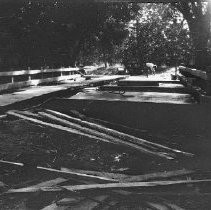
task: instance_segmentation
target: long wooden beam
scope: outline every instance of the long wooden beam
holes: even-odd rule
[[[211,182],[211,179],[204,179],[200,180],[182,180],[162,181],[142,182],[117,183],[95,184],[75,185],[62,186],[48,187],[40,187],[32,186],[23,188],[15,189],[10,189],[4,194],[17,193],[28,193],[40,191],[46,192],[61,191],[65,190],[70,191],[92,190],[109,189],[138,188],[144,188],[148,187],[151,188],[161,186],[159,187],[168,186],[182,185],[191,184],[198,184],[203,183],[207,184]]]

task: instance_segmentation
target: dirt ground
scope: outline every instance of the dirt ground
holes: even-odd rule
[[[163,131],[159,133],[149,133],[146,131],[139,131],[131,129],[131,134],[148,139],[157,139],[160,143],[192,153],[196,156],[192,158],[186,158],[180,157],[175,160],[166,160],[139,153],[133,150],[123,146],[118,146],[63,132],[53,129],[33,124],[24,120],[9,118],[0,121],[0,159],[18,162],[24,162],[25,164],[36,165],[52,168],[60,169],[62,167],[98,171],[126,174],[143,174],[181,169],[192,169],[198,171],[191,177],[185,178],[210,178],[211,172],[210,155],[211,143],[205,136],[196,136],[177,134],[169,136]],[[183,190],[193,191],[197,193],[182,195],[183,188],[168,188],[161,192],[159,196],[143,194],[139,191],[133,195],[123,199],[118,197],[118,204],[114,207],[109,209],[180,209],[168,206],[166,203],[175,204],[183,209],[197,209],[208,210],[211,206],[210,185],[205,184],[198,186],[189,186]],[[1,166],[0,176],[3,183],[12,187],[29,179],[29,174],[18,176],[14,169]],[[14,196],[11,203],[11,197],[6,199],[2,198],[0,202],[1,209],[21,209],[17,200]],[[27,198],[28,204],[31,200],[27,197],[17,198],[21,202]],[[35,207],[25,209],[42,209],[35,205]]]
[[[211,156],[211,143],[209,138],[205,135],[193,135],[190,133],[170,133],[165,130],[153,132],[131,128],[127,129],[127,133],[157,143],[194,154],[194,157],[188,157],[178,156],[173,160],[167,160],[136,151],[125,146],[119,146],[61,131],[47,127],[31,123],[25,120],[11,117],[0,119],[0,159],[10,161],[21,162],[30,167],[23,171],[16,167],[0,164],[0,192],[3,192],[5,186],[8,188],[17,188],[34,184],[35,180],[43,181],[58,177],[49,173],[41,173],[33,169],[31,166],[40,166],[57,169],[64,168],[96,171],[130,175],[141,175],[151,173],[185,169],[188,170],[194,170],[194,174],[177,178],[171,178],[171,180],[185,179],[189,180],[194,179],[211,179],[211,166],[210,162]],[[6,195],[0,194],[0,209],[32,210],[41,209],[59,199],[69,197],[73,198],[78,196],[99,198],[98,196],[106,196],[106,203],[113,204],[105,207],[102,202],[99,206],[91,209],[114,209],[173,210],[207,210],[211,209],[211,185],[209,181],[208,183],[183,185],[148,189],[141,189],[131,190],[125,194],[119,194],[110,190],[81,192],[80,196],[74,192],[62,194],[57,192],[42,192],[30,194],[13,195]],[[66,208],[61,207],[48,209],[88,209],[86,201],[82,200],[78,205]],[[164,77],[168,79],[169,73],[168,74],[156,75],[150,77]],[[75,179],[67,183],[72,184],[78,184],[79,180]],[[113,128],[123,132],[124,129],[110,126]]]
[[[14,120],[10,121],[5,121],[1,123],[0,132],[1,132],[0,139],[1,159],[19,162],[22,162],[26,159],[31,159],[31,161],[35,161],[39,165],[58,168],[62,166],[66,167],[111,172],[124,172],[130,174],[141,174],[156,171],[160,165],[168,164],[168,161],[164,161],[161,159],[157,160],[153,157],[149,156],[145,154],[141,154],[126,147],[109,144],[90,139],[86,137],[81,137],[71,134],[62,132],[54,129],[38,126],[24,120]],[[177,168],[177,162],[174,161],[174,167]],[[21,154],[24,154],[24,160],[23,158]],[[26,158],[28,154],[30,158]],[[147,135],[145,133],[141,135]],[[149,164],[145,163],[149,162]]]

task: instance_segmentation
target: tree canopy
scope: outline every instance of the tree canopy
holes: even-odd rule
[[[161,5],[149,4],[140,4],[139,7],[136,18],[136,22],[131,25],[131,32],[126,42],[126,46],[123,55],[125,61],[134,59],[141,65],[147,62],[154,62],[158,64],[162,64],[176,65],[177,63],[187,61],[189,58],[192,50],[192,46],[187,25],[183,18],[179,12],[173,10],[167,5],[159,4]]]
[[[189,60],[194,50],[195,54],[196,65],[200,67],[204,65],[208,65],[208,52],[210,41],[211,2],[208,3],[197,0],[194,2],[190,0],[167,4],[102,3],[96,3],[89,1],[73,1],[61,0],[43,1],[23,0],[21,1],[3,1],[0,6],[0,66],[2,71],[8,69],[39,68],[42,66],[48,66],[54,68],[64,66],[73,66],[77,63],[109,62],[109,63],[129,60],[132,59],[141,64],[148,61],[155,62],[159,64],[164,63],[175,65],[178,62],[185,62]]]
[[[183,16],[187,22],[189,28],[190,34],[194,48],[195,52],[195,63],[196,67],[203,68],[204,68],[208,65],[211,65],[210,43],[211,41],[211,1],[205,2],[200,1],[202,0],[197,0],[193,1],[191,0],[187,0],[185,1],[178,2],[174,3],[171,3],[172,7],[179,11]]]
[[[54,0],[50,2],[28,1],[22,3],[9,5],[5,3],[5,6],[11,6],[12,10],[7,13],[4,20],[0,20],[1,30],[0,40],[4,40],[2,43],[0,56],[2,61],[1,63],[4,68],[25,68],[27,67],[36,68],[40,66],[49,66],[53,67],[74,65],[81,55],[81,50],[88,53],[94,48],[107,56],[112,53],[113,46],[118,45],[127,33],[125,26],[131,20],[130,9],[127,4],[115,4],[93,3],[79,3]]]

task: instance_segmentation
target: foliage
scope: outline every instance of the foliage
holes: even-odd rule
[[[184,1],[173,3],[171,4],[173,8],[177,9],[177,11],[181,12],[181,13],[186,20],[189,28],[190,34],[194,48],[195,54],[195,66],[198,68],[204,68],[208,65],[211,65],[211,55],[210,57],[209,52],[210,50],[209,45],[211,41],[211,1],[206,2],[202,2],[201,0],[192,1],[190,0],[186,0],[188,1]]]
[[[80,61],[81,57],[97,53],[99,58],[109,61],[112,57],[112,53],[125,37],[127,33],[125,26],[131,18],[129,7],[125,4],[86,3],[62,0],[62,1],[53,0],[45,3],[45,1],[25,1],[20,3],[15,7],[14,2],[9,5],[14,9],[6,14],[13,17],[6,20],[4,24],[0,23],[6,33],[5,37],[1,34],[0,39],[3,40],[7,37],[11,37],[5,43],[6,47],[0,55],[1,59],[7,62],[1,62],[3,68],[25,68],[29,67],[34,68],[45,66],[56,67],[74,65],[76,61]],[[10,54],[10,59],[7,58]]]
[[[169,4],[139,4],[117,3],[93,3],[81,1],[53,0],[49,1],[32,1],[28,0],[16,1],[11,0],[0,4],[0,66],[2,71],[7,69],[38,68],[42,66],[48,66],[54,68],[64,66],[73,66],[77,63],[89,64],[96,62],[114,63],[122,60],[124,63],[131,62],[137,62],[140,66],[147,62],[174,64],[178,62],[185,62],[190,59],[192,51],[195,50],[196,59],[199,66],[203,64],[207,66],[207,47],[210,41],[211,2],[207,3],[203,3],[199,0],[194,3],[190,0]]]
[[[191,51],[191,46],[189,34],[187,26],[184,20],[179,13],[173,10],[167,5],[159,4],[161,5],[149,4],[140,4],[140,9],[139,9],[137,18],[135,22],[131,24],[131,32],[130,36],[127,40],[126,44],[126,49],[123,54],[124,56],[124,61],[127,65],[128,60],[136,60],[133,62],[138,62],[140,66],[147,62],[151,62],[155,63],[159,65],[163,63],[171,65],[175,65],[176,63],[181,62],[188,59],[188,57]]]

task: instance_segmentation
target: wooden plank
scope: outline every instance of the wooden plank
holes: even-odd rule
[[[19,163],[10,161],[0,160],[0,163],[6,164],[19,166],[23,166],[24,164],[23,163]]]
[[[78,197],[73,196],[75,197],[70,197],[64,198],[56,202],[56,203],[58,206],[67,205],[71,205],[76,204],[83,199],[84,201],[84,199],[85,198],[81,197],[76,196]]]
[[[98,88],[102,91],[131,91],[138,92],[136,91],[143,92],[160,92],[177,93],[191,93],[184,87],[171,87],[173,88],[167,87],[163,87],[145,86],[115,86],[105,85],[107,86],[102,86]]]
[[[174,158],[169,155],[171,154],[164,154],[161,152],[155,152],[148,149],[150,148],[145,148],[141,146],[125,141],[122,141],[121,139],[110,136],[101,132],[96,131],[91,129],[86,128],[80,125],[75,124],[65,120],[61,119],[50,114],[39,112],[40,115],[48,118],[55,121],[60,123],[63,125],[68,126],[72,129],[75,129],[79,131],[80,132],[86,133],[86,134],[95,136],[104,140],[105,141],[110,142],[115,144],[119,144],[130,147],[137,150],[148,154],[166,158],[168,159],[172,159]],[[28,116],[28,113],[24,112],[16,111],[17,113],[22,114],[27,114]],[[33,115],[32,113],[31,116]],[[34,119],[33,117],[32,119]],[[151,148],[152,150],[152,147]]]
[[[98,78],[93,78],[93,80],[85,80],[82,82],[75,82],[74,85],[76,86],[85,87],[83,88],[88,87],[94,87],[102,85],[108,84],[113,81],[117,81],[118,80],[123,79],[127,76],[107,76],[103,75],[105,76]],[[85,75],[81,76],[84,77],[84,76]]]
[[[84,173],[82,173],[72,170],[62,170],[64,169],[59,170],[51,168],[47,168],[39,166],[37,166],[37,169],[53,172],[64,174],[74,175],[75,176],[83,178],[83,177],[85,178],[89,178],[95,180],[101,180],[113,182],[118,182],[118,180],[113,178],[97,175],[92,175]]]
[[[68,170],[62,170],[62,169],[60,170],[48,168],[43,167],[39,166],[38,165],[37,169],[45,170],[47,171],[59,173],[64,174],[74,175],[80,177],[89,178],[97,180],[101,180],[113,182],[118,182],[118,180],[116,179],[103,176],[97,175],[92,175],[84,173],[82,173],[72,170],[66,171]]]
[[[63,199],[44,208],[41,210],[64,210],[68,209],[75,210],[91,210],[97,208],[104,200],[108,198],[108,195],[101,195],[99,196],[94,196],[92,200],[87,198],[87,199],[80,200],[79,199],[77,203],[71,203],[71,200],[73,199],[69,198]],[[67,203],[62,205],[63,201],[64,202],[66,201]],[[68,203],[68,199],[69,201],[69,206]],[[60,203],[59,205],[57,204]],[[105,203],[104,205],[106,205]]]
[[[68,179],[60,178],[61,177],[51,180],[46,181],[39,183],[38,184],[27,187],[25,187],[25,189],[30,188],[28,189],[38,188],[36,189],[41,189],[43,187],[51,187],[62,183],[68,181]]]
[[[184,210],[186,209],[179,207],[181,206],[175,205],[177,204],[170,203],[167,201],[165,202],[164,202],[167,206],[174,210]]]
[[[101,176],[98,174],[91,174],[87,173],[87,175],[84,170],[84,173],[76,170],[66,169],[57,170],[57,169],[41,167],[42,166],[37,166],[37,169],[52,172],[53,174],[53,172],[66,175],[71,175],[83,178],[90,178],[92,180],[102,180],[112,182],[118,182],[118,180],[114,178],[111,177]],[[19,166],[24,166],[24,164],[22,163],[12,162],[10,161],[0,160],[0,163]]]
[[[135,128],[129,127],[125,125],[112,122],[107,121],[100,119],[88,117],[86,117],[87,121],[100,125],[104,126],[105,128],[109,128],[120,131],[121,132],[127,133],[133,135],[135,133],[142,133],[142,134],[146,132],[147,131]],[[84,118],[85,120],[85,116],[82,115],[82,118],[81,118],[78,116],[77,116],[79,119],[83,119]]]
[[[35,188],[46,187],[50,187],[55,185],[60,184],[64,182],[68,181],[68,179],[62,178],[58,177],[60,178],[58,178],[51,180],[45,181],[35,185],[31,186],[28,187],[31,188]]]
[[[140,182],[120,183],[116,183],[100,184],[72,185],[65,186],[59,187],[31,187],[16,189],[10,189],[5,193],[23,193],[36,192],[41,190],[44,191],[48,192],[59,191],[67,190],[72,191],[91,190],[110,189],[138,188],[149,187],[151,187],[149,188],[161,186],[159,187],[176,185],[193,184],[207,183],[211,182],[211,179],[206,179],[204,180],[187,180],[167,181],[160,181],[144,182]]]
[[[124,174],[112,173],[100,171],[83,170],[81,169],[71,169],[63,167],[61,167],[62,172],[63,171],[79,173],[95,176],[107,177],[108,178],[112,180],[117,180],[122,182],[124,180],[130,177],[134,177],[132,176],[126,175]]]
[[[118,82],[118,86],[152,86],[150,87],[155,86],[153,87],[158,86],[159,86],[159,83],[172,84],[181,84],[180,81],[176,80],[150,80],[144,79],[146,80],[141,79],[137,80],[127,79],[122,79],[124,80],[119,80]]]
[[[107,140],[98,138],[98,137],[84,133],[80,132],[77,130],[65,127],[60,125],[56,125],[51,123],[47,123],[40,120],[35,119],[30,117],[25,116],[21,114],[16,113],[12,111],[8,111],[7,114],[13,116],[17,117],[33,122],[37,124],[39,124],[50,127],[56,129],[60,130],[74,134],[81,136],[88,137],[90,139],[98,140],[106,142],[108,142]]]
[[[147,202],[147,204],[151,207],[153,207],[153,209],[162,210],[169,210],[169,208],[173,210],[184,210],[186,209],[182,208],[175,204],[164,201],[162,201],[158,203],[152,202]]]
[[[70,207],[68,206],[58,206],[56,205],[58,204],[55,203],[51,204],[41,209],[44,210],[63,210],[70,209]]]
[[[179,70],[181,74],[189,73],[190,75],[200,78],[204,80],[211,80],[211,77],[210,79],[205,71],[195,69],[182,66],[179,66]]]
[[[60,112],[47,109],[46,110],[46,111],[53,114],[57,116],[64,117],[62,118],[67,119],[80,124],[83,126],[87,126],[91,128],[95,129],[101,132],[104,132],[115,137],[121,138],[123,140],[127,140],[135,144],[142,145],[146,145],[150,148],[152,149],[154,146],[154,148],[168,150],[166,151],[171,152],[180,153],[189,156],[193,156],[193,154],[185,152],[175,149],[170,148],[166,146],[148,141],[144,139],[139,138],[116,130],[108,128],[98,124],[84,120],[78,118],[72,117],[68,115],[61,113]]]
[[[71,210],[94,210],[96,208],[100,208],[100,204],[102,203],[103,205],[106,205],[106,203],[104,204],[104,202],[102,202],[108,198],[108,195],[100,195],[98,196],[94,196],[92,200],[88,199],[84,200],[85,201],[80,202],[77,204],[73,206],[71,206]]]
[[[194,172],[195,171],[183,169],[179,170],[170,171],[158,172],[146,174],[138,175],[129,175],[114,173],[103,172],[86,170],[76,169],[72,169],[64,168],[62,167],[61,169],[62,171],[75,172],[92,175],[105,177],[116,180],[119,180],[119,182],[137,182],[151,180],[155,180],[157,179],[177,177],[193,174]]]
[[[5,119],[7,116],[8,115],[0,115],[0,120]]]
[[[117,137],[113,137],[110,135],[106,134],[103,132],[99,132],[95,130],[87,128],[77,124],[69,122],[69,121],[56,117],[54,115],[43,113],[45,112],[39,112],[40,115],[48,118],[49,119],[53,120],[71,128],[76,129],[87,134],[96,136],[100,138],[105,139],[110,142],[117,144],[119,144],[130,147],[139,151],[143,152],[147,154],[153,155],[168,159],[173,159],[173,157],[171,157],[171,154],[165,154],[161,152],[158,152],[150,150],[150,149],[154,149],[152,147],[148,148],[142,147],[145,145],[137,145],[133,143],[122,140],[121,139]]]
[[[103,180],[107,181],[122,182],[134,182],[144,181],[163,178],[169,178],[182,176],[189,175],[195,173],[194,171],[190,170],[183,169],[179,170],[171,171],[158,172],[154,173],[139,175],[128,175],[115,173],[103,172],[86,170],[76,169],[72,169],[61,167],[61,170],[60,170],[49,168],[42,167],[38,166],[37,169],[64,174],[68,174],[91,178]],[[23,164],[21,163],[12,162],[10,161],[0,160],[0,163],[8,164],[12,165],[23,166]]]
[[[158,172],[147,174],[131,176],[129,176],[122,181],[126,182],[132,182],[143,181],[159,179],[177,177],[182,176],[189,175],[194,173],[195,172],[191,170],[181,169],[182,170],[166,171],[162,172]]]
[[[156,210],[169,210],[169,209],[166,205],[158,203],[151,202],[147,202],[147,204],[151,207]]]
[[[179,76],[181,81],[182,79],[184,84],[185,82],[189,88],[190,89],[200,88],[207,93],[205,94],[211,96],[211,73],[207,73],[207,72],[195,69],[189,68],[182,66],[180,66],[179,69],[181,75]]]
[[[74,198],[76,197],[72,198],[71,197],[69,198],[65,198],[58,201],[47,206],[41,209],[44,210],[63,210],[70,209],[70,205],[71,206],[75,204],[77,204],[77,203],[82,201],[82,198],[78,197]],[[83,199],[84,201],[84,198]]]

